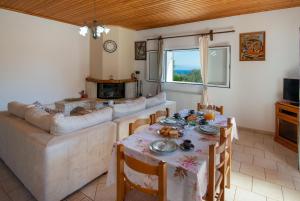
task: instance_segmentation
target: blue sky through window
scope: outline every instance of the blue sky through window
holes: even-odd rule
[[[174,66],[174,70],[188,70],[199,69],[200,67],[200,58],[199,51],[197,50],[176,50],[178,51],[173,51]]]

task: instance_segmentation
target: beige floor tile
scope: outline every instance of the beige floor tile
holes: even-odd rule
[[[257,194],[250,191],[245,190],[238,187],[236,191],[235,201],[266,201],[266,197],[262,195]]]
[[[93,200],[87,197],[86,197],[81,200],[79,201],[91,201]]]
[[[116,188],[114,185],[112,186],[99,189],[98,188],[96,194],[95,198],[95,201],[115,201],[116,199]]]
[[[249,154],[253,154],[251,155],[257,156],[264,157],[264,151],[262,151],[262,150],[251,147],[245,146],[244,149],[244,153]]]
[[[14,176],[10,177],[9,177],[6,179],[1,181],[1,184],[5,192],[10,193],[10,192],[19,188],[23,186],[21,182]]]
[[[274,160],[278,162],[286,162],[286,158],[284,154],[281,154],[268,151],[265,151],[265,158],[268,159]]]
[[[252,177],[249,176],[241,173],[236,172],[232,172],[231,177],[232,175],[231,182],[234,186],[235,185],[240,188],[251,191],[252,185]]]
[[[28,201],[33,199],[33,197],[28,190],[24,187],[21,187],[9,193],[9,197],[14,201]]]
[[[238,188],[234,185],[231,185],[230,189],[227,189],[226,187],[225,192],[225,201],[234,201],[236,192],[236,188]]]
[[[254,132],[252,135],[252,137],[255,142],[259,142],[263,143],[264,141],[264,135],[257,133]]]
[[[105,184],[106,184],[107,176],[107,174],[105,174],[101,176],[100,177],[98,181],[98,183]]]
[[[298,178],[293,178],[292,176],[295,187],[295,189],[298,191],[300,191],[300,179]]]
[[[277,200],[270,198],[267,197],[267,201],[280,201],[278,200]]]
[[[300,199],[300,191],[296,191],[288,188],[283,187],[283,193],[284,201],[299,201]]]
[[[244,153],[240,153],[240,152],[233,151],[232,156],[233,160],[240,162],[249,163],[247,164],[252,164],[253,162],[253,155]]]
[[[259,167],[257,166],[241,163],[241,165],[240,172],[247,175],[252,176],[255,178],[256,178],[260,179],[265,180],[265,173],[264,168]]]
[[[300,173],[297,168],[296,168],[292,166],[287,163],[283,162],[279,162],[275,163],[277,164],[278,171],[291,176],[296,179],[300,180]]]
[[[77,191],[75,192],[63,200],[66,201],[80,201],[86,197],[87,197],[86,195],[79,191]]]
[[[3,190],[4,189],[0,188],[0,201],[10,201],[9,197],[8,196]]]
[[[262,157],[256,156],[254,156],[253,165],[256,166],[271,170],[277,170],[277,168],[276,161],[271,159],[267,159]]]
[[[233,142],[232,146],[232,150],[239,152],[243,152],[244,150],[244,146],[239,144],[234,144]]]
[[[252,192],[258,193],[259,194],[264,195],[267,197],[279,200],[280,201],[284,200],[283,199],[281,187],[280,185],[275,184],[261,180],[254,178],[253,181],[253,187]]]
[[[266,170],[266,181],[283,186],[293,189],[295,189],[295,186],[293,180],[291,176],[286,174],[286,173],[281,172],[277,171],[270,170]]]
[[[293,167],[291,168],[297,169],[298,167],[298,158],[288,158],[287,156],[286,160],[289,165]]]
[[[273,145],[274,144],[265,144],[260,142],[256,142],[253,147],[257,149],[259,149],[265,151],[274,152]]]
[[[233,160],[232,161],[232,171],[234,171],[239,172],[241,164],[240,162]]]
[[[14,177],[15,177],[12,173],[7,167],[8,166],[3,165],[2,167],[1,165],[0,172],[0,182],[7,179]]]
[[[79,190],[83,193],[90,198],[93,199],[95,198],[95,194],[97,189],[98,181],[99,180],[96,180],[92,182],[87,185],[81,189]]]

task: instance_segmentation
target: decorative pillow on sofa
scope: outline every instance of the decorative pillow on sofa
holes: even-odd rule
[[[25,112],[25,120],[30,123],[37,127],[38,127],[48,132],[50,131],[50,126],[52,121],[53,115],[52,115],[37,107],[29,107]]]
[[[166,93],[164,92],[162,92],[158,94],[157,95],[146,99],[146,108],[149,108],[154,106],[159,105],[166,102]]]
[[[7,108],[8,106],[8,112],[23,119],[25,119],[25,112],[28,108],[33,107],[33,105],[29,105],[25,104],[15,101],[11,102],[9,102]]]
[[[126,101],[126,102],[121,104],[117,104],[113,105],[113,117],[116,118],[122,117],[145,109],[146,107],[146,99],[145,97],[141,97],[135,100],[130,101]]]
[[[78,116],[64,116],[62,113],[54,115],[52,124],[51,125],[50,133],[56,135],[62,135],[68,133],[95,125],[104,122],[113,120],[112,119],[112,109],[107,107],[103,109],[92,112],[84,115]]]

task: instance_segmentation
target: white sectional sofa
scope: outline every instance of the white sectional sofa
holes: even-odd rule
[[[65,116],[62,114],[51,115],[43,111],[39,111],[35,108],[30,106],[18,103],[10,103],[7,111],[0,112],[0,157],[35,197],[38,201],[58,201],[80,188],[100,175],[107,171],[113,145],[116,141],[128,136],[128,125],[137,119],[146,117],[158,110],[169,108],[171,116],[176,110],[176,103],[172,101],[166,101],[164,93],[149,99],[142,98],[113,106],[113,108],[106,108],[81,116]]]
[[[164,110],[167,108],[169,108],[170,113],[171,117],[176,111],[176,102],[172,101],[167,101],[162,103],[161,103],[152,107],[146,108],[144,110],[128,115],[117,118],[116,118],[112,121],[115,122],[117,125],[117,140],[121,140],[124,138],[129,136],[129,124],[135,121],[137,119],[150,117],[149,116],[159,110]]]
[[[75,121],[75,124],[64,119],[66,126],[54,122],[52,127],[59,133],[45,131],[45,124],[40,128],[22,118],[8,112],[0,112],[0,157],[36,198],[38,201],[58,201],[75,191],[89,182],[107,171],[113,145],[116,140],[116,124],[111,121],[112,115],[112,108],[107,108],[105,114],[110,115],[109,120],[104,119],[104,121],[88,127],[80,129],[75,119],[70,119],[70,121]],[[90,118],[86,116],[83,121],[89,121]],[[77,127],[79,129],[73,130]]]
[[[126,103],[114,105],[113,108],[113,120],[117,125],[117,140],[121,140],[124,138],[129,136],[129,124],[137,119],[150,117],[149,116],[159,110],[164,110],[168,108],[170,112],[170,116],[172,116],[176,111],[176,102],[172,101],[167,101],[166,98],[166,92],[162,92],[157,95],[153,97],[147,99],[143,97],[137,99],[133,101],[130,101]]]

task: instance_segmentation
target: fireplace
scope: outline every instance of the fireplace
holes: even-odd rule
[[[125,98],[125,83],[97,83],[97,98],[104,99],[118,99]]]

